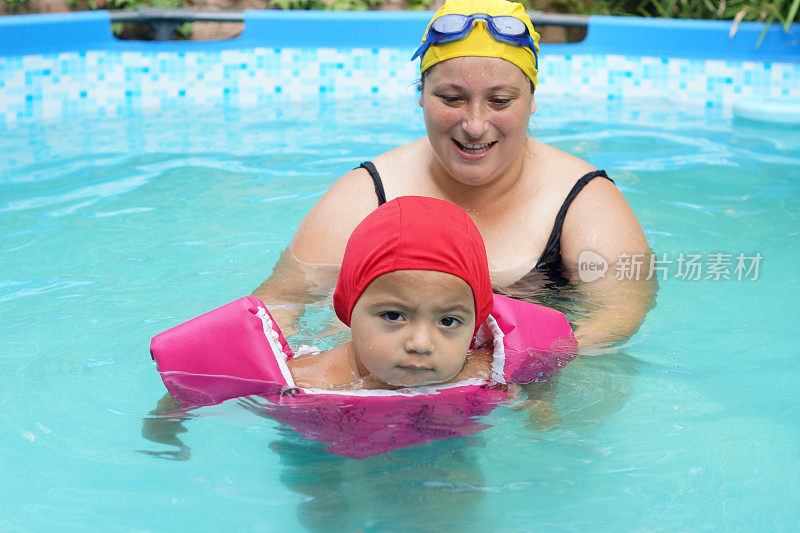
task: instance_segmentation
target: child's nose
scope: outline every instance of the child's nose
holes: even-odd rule
[[[411,352],[423,354],[430,354],[433,350],[432,333],[427,325],[421,324],[415,324],[410,326],[409,335],[406,340],[404,348],[407,352]]]

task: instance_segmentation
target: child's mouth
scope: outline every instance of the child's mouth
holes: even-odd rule
[[[398,367],[404,370],[405,370],[413,372],[418,372],[432,371],[432,369],[424,366],[410,365],[398,365]]]

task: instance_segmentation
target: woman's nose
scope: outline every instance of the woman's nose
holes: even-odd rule
[[[465,109],[465,115],[462,121],[462,128],[467,135],[469,139],[479,140],[487,131],[488,125],[486,110],[478,101],[470,104]]]
[[[425,325],[411,325],[404,347],[407,352],[412,352],[422,354],[428,354],[432,353],[434,348],[433,346],[431,330]]]

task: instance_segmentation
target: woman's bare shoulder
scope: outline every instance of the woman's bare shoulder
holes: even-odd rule
[[[399,196],[414,194],[419,195],[424,194],[426,188],[426,181],[429,174],[429,165],[431,157],[431,148],[426,136],[391,150],[377,157],[373,161],[380,174],[387,199],[392,199]]]
[[[557,179],[563,181],[574,183],[581,177],[587,173],[596,170],[590,163],[576,156],[537,140],[530,138],[528,145],[532,155],[532,165],[537,172],[549,177],[549,180]]]
[[[565,264],[576,264],[580,253],[589,250],[599,253],[611,264],[620,254],[640,254],[647,251],[648,244],[641,226],[622,192],[612,181],[599,177],[589,180],[571,203],[564,220],[561,242],[562,259]],[[574,177],[568,178],[571,187],[580,177],[594,169],[587,162],[586,166],[579,165],[575,167],[577,171]]]
[[[409,160],[414,161],[431,148],[427,137],[422,137],[408,143],[390,150],[380,155],[373,159],[376,164],[380,163],[388,165],[395,165],[409,162]]]
[[[304,218],[295,234],[291,247],[292,252],[298,260],[305,263],[326,264],[340,264],[343,256],[346,243],[353,230],[378,204],[372,181],[367,171],[362,168],[356,168],[339,178],[324,194]]]
[[[366,169],[358,167],[348,172],[333,183],[302,221],[296,233],[290,249],[298,260],[305,263],[324,264],[340,264],[343,256],[347,240],[355,227],[371,212],[378,206],[378,200],[373,181]],[[403,190],[399,191],[395,183],[406,183],[414,180],[404,179],[410,175],[418,175],[425,149],[429,145],[426,138],[422,138],[380,155],[373,159],[383,181],[387,199],[391,199],[399,195],[413,193]]]

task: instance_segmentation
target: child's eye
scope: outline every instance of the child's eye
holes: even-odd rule
[[[440,323],[444,326],[449,328],[456,327],[462,324],[462,322],[458,319],[454,317],[445,317],[441,319]]]
[[[392,322],[399,321],[403,319],[403,315],[399,312],[393,311],[389,311],[381,313],[381,316],[387,320],[392,321]]]

